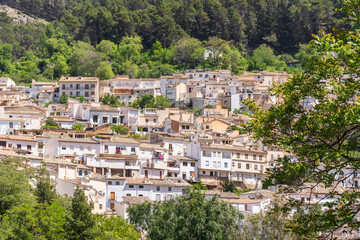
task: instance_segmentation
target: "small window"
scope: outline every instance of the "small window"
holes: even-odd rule
[[[20,149],[21,149],[21,144],[17,144],[17,148]]]
[[[126,194],[126,196],[131,196],[131,194]]]
[[[102,204],[99,204],[99,210],[102,210]]]
[[[195,163],[193,161],[191,164],[191,167],[195,167]]]
[[[238,168],[241,168],[241,163],[238,163]]]
[[[27,145],[27,150],[30,151],[31,151],[32,148],[31,145]]]
[[[91,151],[91,146],[88,146],[87,149],[89,151]]]
[[[134,188],[134,185],[129,185],[129,188]]]
[[[145,187],[143,185],[139,185],[139,188],[143,189]]]
[[[139,197],[143,197],[143,194],[139,194]]]
[[[112,181],[108,181],[108,185],[112,185]]]
[[[246,169],[250,169],[250,164],[246,164]]]
[[[187,166],[187,162],[183,162],[183,166]]]
[[[172,191],[172,187],[168,187],[168,191]]]
[[[248,159],[248,154],[245,154],[245,159]]]
[[[160,187],[156,187],[156,191],[160,191]]]
[[[258,170],[258,165],[256,164],[254,164],[254,170]]]
[[[206,161],[206,166],[209,166],[209,161]]]
[[[256,155],[253,155],[253,160],[256,160]]]
[[[201,172],[205,175],[206,173],[206,171]]]
[[[116,185],[120,185],[120,182],[118,181],[116,181]]]
[[[226,168],[228,168],[228,163],[226,161],[224,164],[225,169]]]
[[[62,150],[66,150],[66,146],[62,146]]]

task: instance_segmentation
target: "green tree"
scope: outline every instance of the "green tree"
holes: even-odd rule
[[[72,239],[77,240],[84,240],[93,239],[96,237],[94,236],[95,218],[91,212],[94,207],[88,203],[88,200],[83,190],[77,187],[74,193],[74,196],[71,201],[71,208],[70,215],[67,216],[66,219],[65,229],[67,233],[67,239],[72,240]]]
[[[59,99],[59,103],[62,104],[67,104],[68,102],[68,96],[66,95],[61,95]]]
[[[147,233],[147,239],[235,239],[239,228],[239,222],[242,217],[241,213],[237,211],[234,207],[224,202],[219,200],[215,197],[208,201],[204,195],[197,191],[189,191],[188,194],[166,201],[153,203],[147,202],[137,205],[131,206],[128,210],[130,218],[130,222]]]
[[[29,183],[29,174],[28,170],[23,168],[23,158],[3,158],[0,162],[0,217],[8,210],[15,206],[25,203],[31,202],[33,198],[31,194],[31,187]]]
[[[72,129],[78,131],[84,131],[85,126],[83,124],[79,123],[76,123],[72,125]]]
[[[170,101],[166,98],[168,97],[159,96],[156,96],[155,99],[155,104],[154,106],[159,109],[163,109],[166,108],[171,107]]]
[[[253,103],[249,102],[246,106],[254,112],[254,119],[249,126],[253,133],[255,138],[260,139],[267,145],[284,147],[294,158],[285,157],[278,159],[278,167],[271,170],[265,185],[283,185],[282,191],[300,191],[305,187],[304,183],[311,184],[312,189],[318,186],[325,187],[330,194],[325,197],[323,206],[325,210],[321,212],[306,209],[307,202],[290,201],[284,206],[284,210],[298,209],[301,214],[289,225],[295,233],[305,236],[321,232],[327,237],[332,236],[333,232],[342,227],[358,229],[360,223],[354,219],[360,209],[358,203],[360,192],[349,188],[338,191],[336,186],[352,179],[355,173],[359,171],[359,151],[360,147],[359,136],[359,117],[360,113],[359,94],[360,84],[358,80],[360,65],[357,54],[360,49],[360,38],[358,32],[342,28],[334,28],[333,33],[319,35],[310,43],[310,47],[316,52],[305,64],[306,69],[284,83],[276,86],[272,90],[274,96],[281,99],[267,111],[263,111]],[[350,1],[344,3],[343,11],[348,15],[345,20],[355,24],[360,24],[359,1]]]
[[[148,95],[144,95],[139,99],[136,100],[132,103],[132,107],[135,108],[142,108],[140,109],[147,108],[154,108],[155,106],[155,99],[153,95],[149,94]]]
[[[118,125],[111,125],[111,129],[112,131],[117,133],[118,134],[127,134],[129,130],[129,129],[120,124]]]
[[[56,189],[55,191],[55,186],[51,182],[50,175],[46,168],[45,167],[41,167],[37,172],[35,177],[36,181],[36,187],[34,193],[37,199],[37,202],[41,204],[49,203],[49,204],[53,202],[57,196]]]
[[[108,94],[103,95],[100,99],[100,100],[102,103],[111,107],[116,107],[122,104],[120,103],[118,98],[114,95]]]
[[[9,210],[0,223],[0,238],[5,240],[20,239],[24,240],[41,239],[50,239],[59,240],[66,239],[66,236],[64,226],[67,213],[66,209],[58,202],[55,202],[51,204],[40,204],[22,203]]]
[[[96,231],[97,233],[95,239],[96,240],[120,240],[124,239],[131,240],[135,240],[140,239],[140,235],[136,230],[134,226],[130,224],[124,219],[120,217],[111,216],[109,217],[101,215],[96,217],[97,223],[97,227]]]
[[[111,64],[108,62],[101,62],[99,67],[98,67],[96,75],[98,75],[99,76],[101,80],[111,79],[114,75]]]
[[[263,44],[253,51],[253,52],[249,62],[249,70],[267,70],[269,71],[282,70],[287,67],[286,66],[285,62],[281,61],[280,60],[274,53],[273,49],[266,45],[267,44]]]
[[[44,126],[41,127],[44,129],[50,129],[59,128],[59,124],[56,122],[55,121],[52,117],[48,117],[46,121]]]

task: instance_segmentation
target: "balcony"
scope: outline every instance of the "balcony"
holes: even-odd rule
[[[164,154],[162,153],[154,153],[152,157],[154,159],[158,159],[163,160],[164,158]]]

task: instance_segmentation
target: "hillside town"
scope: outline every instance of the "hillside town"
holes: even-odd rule
[[[276,196],[275,189],[262,190],[262,181],[266,176],[267,169],[276,167],[275,159],[291,155],[279,146],[266,146],[260,141],[253,139],[250,133],[242,133],[239,127],[251,121],[250,115],[243,107],[243,100],[252,99],[265,110],[280,100],[270,93],[271,85],[284,83],[290,75],[284,72],[272,72],[246,73],[236,77],[228,70],[197,69],[155,79],[131,79],[127,76],[117,76],[112,79],[100,81],[98,77],[61,77],[59,82],[32,82],[30,86],[18,86],[9,78],[0,78],[1,93],[0,98],[0,157],[23,157],[28,167],[37,167],[43,165],[47,168],[59,194],[72,196],[76,187],[82,188],[94,206],[93,212],[127,217],[126,207],[146,201],[162,201],[184,194],[186,189],[196,182],[205,185],[210,190],[202,190],[208,199],[216,195],[222,200],[231,204],[244,213],[257,213],[263,211]],[[168,108],[132,108],[131,103],[148,95],[165,97],[172,105]],[[330,192],[318,185],[314,191],[303,191],[295,193],[284,193],[285,197],[312,202],[319,201]],[[104,104],[100,101],[104,95],[115,96],[122,106],[113,107]],[[241,194],[223,191],[224,181],[233,181]],[[349,178],[337,188],[359,187],[357,178]],[[126,130],[122,133],[114,131],[114,126],[120,126]],[[60,98],[68,96],[66,103],[61,103]],[[73,127],[80,124],[84,126],[80,130]]]

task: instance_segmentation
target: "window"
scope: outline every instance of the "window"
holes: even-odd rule
[[[110,200],[115,200],[115,192],[110,192]]]
[[[213,164],[213,167],[216,167],[216,162],[214,160]]]
[[[238,163],[238,168],[241,168],[241,163]]]
[[[139,188],[143,189],[145,187],[143,185],[139,185]]]
[[[201,173],[205,175],[206,173],[206,171],[204,171]]]
[[[237,158],[240,158],[240,153],[238,153],[236,154]]]
[[[11,148],[12,146],[12,144],[8,144],[8,147]]]
[[[38,147],[39,149],[43,149],[44,144],[42,143],[44,142],[38,142]]]
[[[262,155],[259,155],[259,160],[262,161]]]
[[[116,185],[120,185],[120,182],[118,181],[116,181]]]
[[[117,118],[112,118],[112,123],[115,124],[117,123]]]
[[[99,210],[102,210],[102,204],[99,204]]]
[[[96,123],[98,122],[98,116],[96,115],[94,116],[93,117],[93,122]]]
[[[66,150],[66,146],[62,146],[62,150]]]
[[[160,191],[160,187],[156,187],[156,191]]]
[[[131,194],[126,194],[126,196],[131,196]]]
[[[95,84],[91,84],[91,88],[95,88]]]
[[[156,119],[153,119],[153,122],[156,123]]]
[[[224,168],[228,168],[228,163],[226,161],[224,164]]]
[[[89,151],[91,151],[91,146],[88,146],[87,149]]]
[[[209,125],[206,125],[206,129],[209,129]]]
[[[246,169],[250,169],[250,164],[246,164]]]
[[[206,161],[206,166],[209,166],[209,161]]]
[[[9,128],[13,128],[13,122],[9,122]]]
[[[139,194],[139,197],[142,197],[143,195],[144,194]]]
[[[103,117],[103,123],[107,123],[108,119],[107,117]]]
[[[173,144],[169,143],[169,151],[170,151],[174,150],[172,149],[172,145]]]
[[[135,147],[131,147],[131,153],[134,154],[135,154]]]
[[[253,155],[253,160],[256,160],[256,155]]]
[[[254,164],[254,170],[258,170],[258,165],[256,164]]]
[[[108,181],[108,185],[112,185],[112,181]]]
[[[129,185],[129,188],[134,188],[134,185]]]
[[[89,84],[85,84],[85,89],[89,89]]]
[[[183,162],[183,166],[187,166],[187,162]]]
[[[32,149],[31,145],[27,145],[27,150],[30,151],[31,151],[31,147]]]
[[[235,163],[233,161],[232,163],[232,167],[235,167]]]
[[[113,209],[111,210],[115,209],[115,207],[114,203],[110,203],[110,209]]]
[[[168,190],[169,192],[172,191],[172,187],[168,187]]]
[[[219,160],[218,164],[218,167],[221,167],[221,162]]]
[[[17,148],[20,149],[21,149],[21,144],[17,144]]]
[[[191,164],[191,167],[195,167],[195,163],[193,161]]]
[[[245,154],[245,159],[248,159],[248,154]]]

